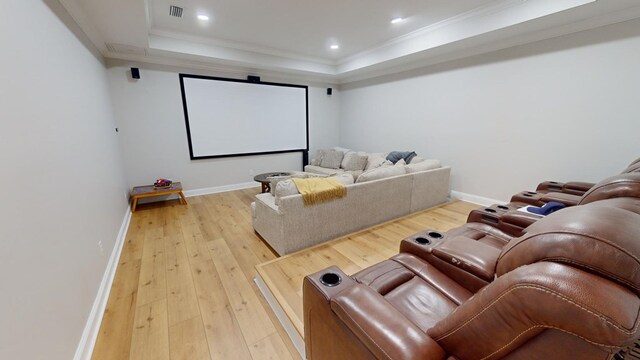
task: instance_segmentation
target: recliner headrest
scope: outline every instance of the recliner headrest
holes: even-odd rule
[[[625,174],[629,173],[640,172],[640,163],[635,163],[630,165],[627,168],[621,172],[621,174]]]
[[[544,261],[563,263],[606,277],[640,294],[640,215],[619,208],[604,206],[576,206],[559,211],[540,220],[529,227],[527,233],[521,237],[513,240],[504,248],[497,262],[496,272],[499,277],[521,266]]]
[[[596,184],[584,194],[578,203],[578,205],[584,205],[595,201],[612,198],[623,197],[640,198],[640,173],[636,172],[617,175],[606,179]]]

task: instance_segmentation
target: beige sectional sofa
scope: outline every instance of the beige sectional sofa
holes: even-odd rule
[[[304,206],[302,196],[298,194],[280,197],[277,205],[275,196],[268,193],[257,195],[252,207],[253,225],[256,232],[280,255],[291,253],[361,229],[415,212],[445,202],[449,194],[450,167],[440,167],[435,169],[413,172],[381,179],[347,185],[347,197],[311,206]]]

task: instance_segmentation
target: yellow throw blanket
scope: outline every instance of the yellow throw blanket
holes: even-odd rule
[[[346,196],[347,191],[345,186],[334,178],[292,178],[292,179],[301,195],[302,195],[305,206],[321,203]]]

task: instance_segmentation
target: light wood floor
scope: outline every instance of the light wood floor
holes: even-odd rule
[[[276,259],[276,254],[253,232],[249,205],[260,188],[189,198],[189,206],[179,205],[177,201],[140,206],[132,218],[92,359],[154,359],[300,359],[298,353],[253,281],[257,265]],[[305,271],[312,272],[333,263],[350,273],[397,253],[397,242],[407,235],[427,227],[444,230],[464,222],[465,215],[475,206],[461,202],[456,202],[434,210],[420,213],[352,236],[353,241],[339,240],[333,245],[318,248],[319,252],[304,252],[308,255],[288,257],[294,265],[284,267],[293,269],[296,275],[285,281],[275,280],[283,298],[291,299],[292,314],[301,315],[301,291],[297,290]],[[266,273],[276,273],[281,265],[272,262],[260,269]]]
[[[455,201],[444,205],[414,214],[389,222],[289,255],[256,266],[258,274],[293,325],[301,339],[304,335],[302,305],[302,285],[303,279],[307,274],[314,273],[332,265],[336,265],[349,275],[386,259],[398,253],[401,240],[406,237],[420,231],[427,229],[445,231],[465,223],[469,212],[479,206],[461,201]]]

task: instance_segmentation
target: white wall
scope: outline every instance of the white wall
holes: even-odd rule
[[[0,167],[3,180],[2,199],[0,203],[0,284],[2,291],[0,298],[0,359],[71,359],[78,344],[126,211],[125,184],[104,66],[65,24],[69,19],[56,1],[3,0],[3,10],[10,14],[0,21],[0,42],[2,49],[0,61]],[[99,250],[98,241],[102,241],[104,253]],[[55,12],[44,3],[51,3]]]
[[[244,76],[215,73],[145,64],[137,64],[111,60],[108,64],[108,76],[124,153],[126,171],[129,186],[148,184],[160,176],[182,181],[185,190],[193,190],[228,186],[252,182],[255,174],[272,171],[302,170],[301,153],[293,153],[199,160],[190,160],[178,73],[182,73],[239,78]],[[339,94],[327,96],[325,87],[309,86],[309,129],[311,154],[315,153],[315,149],[339,145]],[[131,66],[140,67],[141,80],[131,80],[129,70]],[[288,82],[305,85],[297,81],[262,78],[263,81]]]
[[[452,190],[504,200],[520,190],[533,189],[538,182],[546,179],[596,181],[620,172],[630,161],[640,156],[639,136],[640,132],[640,21],[632,21],[405,73],[343,86],[341,97],[341,145],[351,148],[377,150],[416,150],[420,155],[441,160],[452,167]]]

